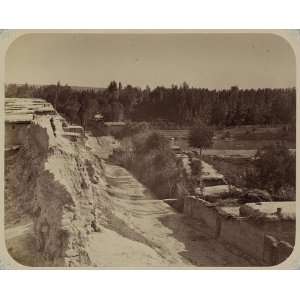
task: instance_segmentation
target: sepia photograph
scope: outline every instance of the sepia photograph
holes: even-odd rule
[[[240,268],[277,266],[289,259],[294,249],[296,233],[296,54],[288,40],[274,33],[232,31],[228,32],[166,31],[119,31],[96,32],[38,32],[19,35],[9,46],[5,59],[4,139],[5,143],[4,168],[4,238],[7,251],[16,267],[99,268]]]

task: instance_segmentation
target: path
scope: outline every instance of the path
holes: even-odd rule
[[[93,234],[90,243],[90,255],[94,264],[98,266],[117,267],[184,267],[203,266],[207,267],[226,266],[251,266],[248,261],[228,250],[224,245],[214,238],[208,227],[201,223],[190,219],[179,213],[162,201],[155,200],[143,185],[139,182],[125,169],[115,165],[106,165],[106,173],[109,186],[108,191],[115,206],[114,214],[119,221],[118,227],[116,223],[110,228],[104,228],[102,232]]]

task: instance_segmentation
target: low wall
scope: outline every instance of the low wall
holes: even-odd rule
[[[278,240],[272,236],[268,235],[265,236],[264,251],[263,262],[268,265],[276,265],[281,263],[287,259],[291,254],[294,248],[292,245],[287,242]]]
[[[278,260],[277,262],[278,264],[282,262],[288,258],[291,254],[293,251],[294,247],[290,244],[284,241],[280,241],[278,244]]]
[[[274,237],[269,235],[265,235],[264,243],[263,258],[263,262],[268,265],[274,265],[278,264],[278,241]]]
[[[230,217],[220,216],[220,229],[219,238],[224,241],[237,247],[245,253],[249,255],[259,261],[263,261],[264,245],[264,237],[265,235],[263,229],[259,226],[254,225],[245,218],[236,218]]]
[[[30,123],[13,123],[5,122],[5,147],[8,147],[16,145],[20,145],[24,144],[26,139],[28,135],[28,128],[30,125]]]
[[[215,234],[218,235],[219,225],[219,215],[216,209],[216,205],[208,202],[202,199],[192,196],[188,196],[184,201],[184,214],[200,220],[207,224],[207,225],[213,229],[215,229]]]
[[[216,205],[193,196],[187,196],[184,202],[184,214],[196,219],[203,221],[207,225],[215,232],[215,236],[221,240],[239,249],[244,253],[253,258],[260,264],[272,266],[282,262],[292,253],[295,237],[295,222],[289,220],[271,221],[262,219],[258,220],[248,217],[232,216],[221,211]]]
[[[296,222],[292,220],[280,220],[282,221],[272,222],[265,222],[264,225],[264,233],[270,235],[274,236],[276,239],[285,241],[291,244],[295,244],[295,235],[296,227],[295,229],[296,223]]]

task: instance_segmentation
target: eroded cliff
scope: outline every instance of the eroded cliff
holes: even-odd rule
[[[61,119],[54,116],[55,133],[52,128],[48,116],[36,118],[29,127],[27,136],[23,138],[23,143],[16,153],[7,154],[6,161],[8,165],[6,177],[6,227],[11,228],[13,223],[20,224],[32,222],[33,233],[36,251],[46,265],[61,266],[79,266],[91,265],[86,251],[87,236],[90,232],[100,230],[97,218],[97,210],[107,204],[107,196],[104,191],[106,184],[104,180],[102,160],[86,147],[82,135],[75,141],[71,141],[59,131]]]

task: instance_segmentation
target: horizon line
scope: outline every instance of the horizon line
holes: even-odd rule
[[[59,82],[61,86],[65,86],[81,88],[94,89],[107,89],[108,87],[109,86],[104,87],[94,86],[84,85],[80,85],[65,83],[61,83],[60,81],[55,82],[57,83],[27,83],[29,82],[21,83],[15,83],[11,82],[9,83],[5,83],[5,86],[9,85],[13,85],[13,84],[21,86],[21,85],[36,86],[44,86],[55,85]],[[241,88],[237,85],[232,85],[226,88],[216,88],[212,89],[204,87],[200,87],[190,86],[188,83],[188,87],[194,89],[207,89],[210,91],[214,91],[229,90],[234,87],[236,87],[241,90],[249,90],[276,89],[296,89],[296,86],[280,87],[261,87]],[[158,85],[154,87],[147,85],[143,87],[130,84],[124,84],[123,86],[122,81],[121,83],[123,88],[130,86],[134,88],[139,88],[143,90],[148,86],[149,86],[150,90],[153,90],[159,87],[162,87],[167,89],[171,89],[172,85],[177,87],[180,88],[184,82],[184,80],[180,85],[174,84],[166,86],[162,85]],[[111,82],[116,81],[114,82],[119,83],[120,81],[113,80],[109,81]]]

